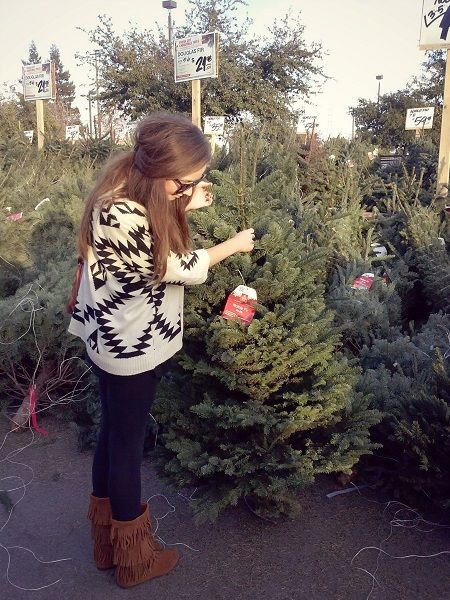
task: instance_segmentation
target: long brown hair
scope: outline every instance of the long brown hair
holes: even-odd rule
[[[153,245],[152,249],[155,268],[155,280],[160,280],[166,273],[168,252],[184,253],[190,250],[191,242],[185,209],[190,199],[186,195],[169,202],[165,189],[165,180],[183,178],[187,174],[200,169],[210,161],[211,155],[209,143],[199,128],[186,118],[178,115],[156,113],[143,119],[136,128],[134,150],[114,156],[106,163],[94,187],[87,198],[79,236],[79,251],[82,258],[87,258],[88,246],[92,244],[92,214],[95,206],[113,203],[116,200],[126,198],[137,202],[146,208]]]

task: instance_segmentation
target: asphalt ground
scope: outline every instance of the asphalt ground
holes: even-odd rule
[[[174,600],[450,600],[450,527],[424,522],[412,511],[396,502],[382,501],[368,488],[327,498],[328,493],[341,489],[333,477],[324,477],[301,494],[302,513],[297,519],[275,525],[259,519],[243,504],[228,510],[213,524],[195,525],[186,497],[167,491],[153,472],[149,458],[143,462],[143,498],[149,499],[154,524],[166,544],[179,544],[180,562],[170,574],[126,590],[116,587],[113,571],[99,572],[93,562],[86,511],[90,487],[91,451],[78,453],[75,433],[65,423],[49,418],[39,423],[49,431],[49,436],[32,435],[30,431],[7,435],[9,422],[4,418],[0,422],[0,489],[15,490],[0,494],[0,599],[67,600],[115,600],[120,598]]]

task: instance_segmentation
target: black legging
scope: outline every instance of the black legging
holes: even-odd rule
[[[102,411],[100,430],[92,467],[93,495],[99,497],[110,497],[113,519],[125,521],[132,520],[141,514],[140,506],[141,498],[141,464],[143,453],[146,425],[151,407],[154,400],[157,385],[160,379],[161,371],[157,370],[129,376],[119,376],[108,374],[94,365],[93,370],[98,377]]]

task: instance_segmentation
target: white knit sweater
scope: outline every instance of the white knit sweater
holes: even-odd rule
[[[167,263],[167,271],[161,283],[157,284],[151,283],[153,276],[152,242],[145,207],[128,199],[123,199],[109,206],[97,208],[93,214],[92,227],[93,247],[89,247],[88,256],[85,262],[77,300],[69,327],[69,332],[83,339],[90,359],[103,370],[116,375],[132,375],[152,369],[174,355],[182,346],[184,285],[199,284],[206,280],[210,261],[207,250],[197,250],[185,255],[170,254]]]

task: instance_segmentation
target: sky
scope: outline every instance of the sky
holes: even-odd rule
[[[307,117],[315,117],[322,138],[339,135],[350,137],[352,124],[348,111],[361,98],[376,100],[378,88],[377,75],[382,75],[381,94],[405,88],[414,75],[419,75],[426,54],[418,48],[423,0],[248,0],[247,6],[242,9],[253,21],[253,32],[263,35],[276,19],[284,16],[290,9],[295,13],[300,12],[307,42],[321,42],[326,53],[323,60],[324,71],[330,78],[322,87],[321,91],[304,107]],[[168,11],[163,8],[160,0],[111,0],[107,2],[95,0],[48,0],[41,2],[34,0],[20,0],[15,2],[8,1],[7,16],[0,25],[0,82],[16,83],[21,75],[21,59],[27,59],[30,41],[34,40],[43,61],[48,55],[48,49],[53,43],[58,46],[63,64],[70,72],[79,96],[75,102],[80,109],[83,122],[87,120],[87,104],[81,95],[87,93],[89,86],[87,69],[78,65],[74,53],[92,50],[86,34],[82,30],[94,29],[98,21],[98,15],[105,14],[112,18],[115,31],[121,33],[129,28],[131,23],[143,29],[151,29],[155,22],[167,27]],[[178,7],[171,13],[177,27],[185,23],[185,10],[189,8],[189,0],[177,0]]]

